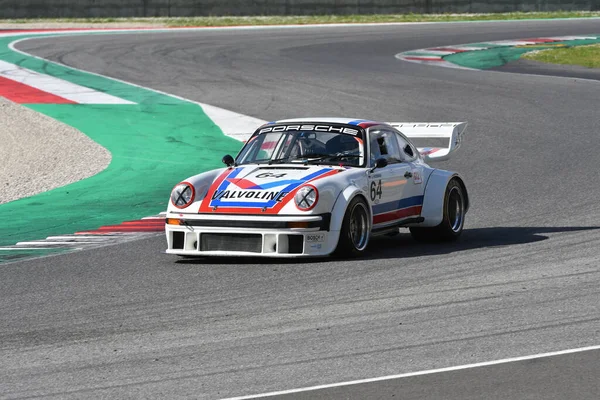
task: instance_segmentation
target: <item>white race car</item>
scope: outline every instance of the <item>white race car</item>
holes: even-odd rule
[[[222,158],[227,167],[198,174],[176,185],[172,191],[166,218],[167,253],[183,256],[251,256],[284,257],[319,256],[335,254],[347,257],[363,255],[372,236],[397,233],[400,228],[408,228],[415,239],[422,241],[447,241],[456,239],[462,232],[469,201],[464,181],[457,173],[430,167],[425,162],[429,160],[444,160],[460,146],[466,123],[383,123],[365,120],[330,118],[305,118],[275,121],[259,127],[247,141],[235,159],[228,155]],[[417,148],[411,140],[444,140],[444,146]]]

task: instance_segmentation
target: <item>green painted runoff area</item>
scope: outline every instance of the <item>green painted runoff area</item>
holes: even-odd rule
[[[480,43],[468,44],[469,47],[483,47],[494,46],[492,48],[453,54],[443,57],[445,60],[464,67],[478,69],[487,69],[502,66],[509,62],[519,59],[521,55],[530,51],[554,48],[558,45],[562,45],[568,47],[600,43],[600,35],[595,35],[597,39],[575,40],[560,42],[554,42],[546,44],[540,44],[516,47],[496,44],[494,43]]]
[[[241,143],[224,135],[199,105],[148,90],[47,62],[39,59],[13,52],[6,46],[16,38],[0,39],[0,59],[43,73],[57,77],[138,103],[133,105],[34,104],[27,107],[75,127],[112,153],[112,160],[107,169],[90,178],[40,194],[0,205],[0,246],[11,245],[19,241],[43,239],[52,235],[68,234],[156,214],[166,209],[171,189],[178,182],[192,175],[221,166],[221,155],[238,151]]]

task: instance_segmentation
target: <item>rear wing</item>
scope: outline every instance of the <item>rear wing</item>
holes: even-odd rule
[[[408,139],[447,139],[449,144],[445,147],[418,147],[419,153],[427,160],[431,160],[440,161],[450,159],[450,154],[460,147],[467,124],[466,122],[448,122],[434,123],[412,122],[390,122],[389,125],[395,128],[405,135]]]

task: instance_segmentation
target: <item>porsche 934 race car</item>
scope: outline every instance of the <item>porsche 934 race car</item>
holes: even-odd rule
[[[167,253],[185,256],[255,256],[278,257],[322,256],[334,253],[346,256],[359,256],[364,253],[371,237],[376,235],[397,233],[400,228],[409,228],[414,239],[422,241],[452,241],[461,235],[470,201],[464,181],[457,173],[430,167],[426,162],[430,160],[445,160],[460,146],[466,123],[383,123],[365,120],[330,118],[277,120],[259,127],[249,138],[235,159],[229,155],[222,157],[226,167],[199,174],[177,184],[171,194],[166,219]],[[414,138],[443,140],[448,144],[441,147],[415,147]]]

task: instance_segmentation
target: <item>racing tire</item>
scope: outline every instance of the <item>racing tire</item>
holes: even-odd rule
[[[420,227],[410,227],[411,236],[416,240],[422,242],[446,242],[455,241],[461,234],[463,230],[467,203],[466,195],[462,185],[457,179],[452,179],[448,184],[445,191],[443,207],[443,217],[442,221],[439,225],[430,228]]]
[[[365,200],[360,197],[355,197],[349,204],[345,212],[336,249],[334,253],[335,257],[349,257],[353,258],[361,256],[365,253],[369,241],[370,231],[370,215],[368,210],[368,206]]]

